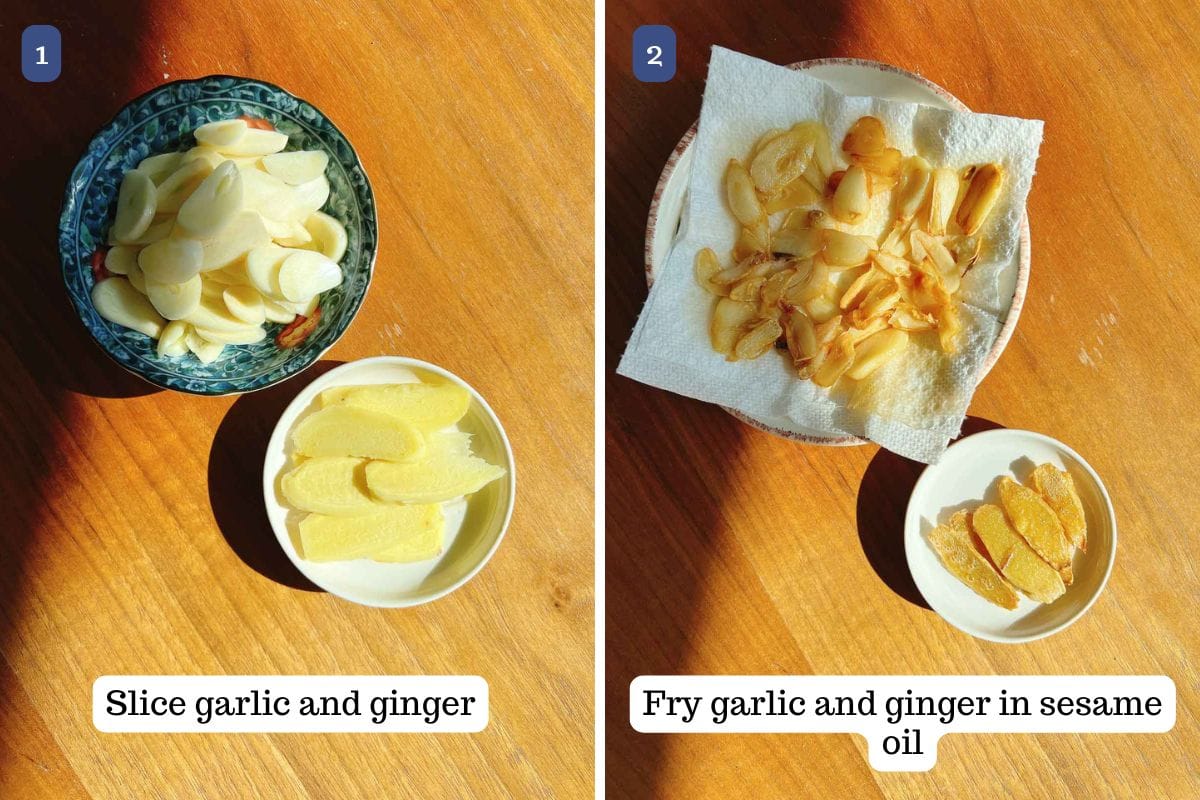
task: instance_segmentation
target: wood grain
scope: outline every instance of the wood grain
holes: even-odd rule
[[[1,134],[6,290],[0,294],[1,501],[6,511],[0,549],[0,796],[24,798],[128,798],[590,797],[592,792],[593,537],[592,134],[592,6],[582,2],[558,3],[552,16],[529,0],[496,4],[211,2],[5,4],[2,27],[12,48],[25,24],[53,22],[62,30],[65,68],[55,84],[29,85],[11,68],[0,88],[11,118]],[[382,234],[376,276],[361,314],[323,364],[280,386],[238,399],[206,399],[156,391],[109,363],[72,315],[60,280],[54,233],[64,180],[93,132],[131,98],[166,80],[220,72],[252,76],[281,85],[321,108],[353,141],[374,183]],[[311,590],[285,561],[269,530],[257,488],[266,441],[277,415],[308,380],[338,362],[391,352],[448,366],[482,391],[504,421],[517,455],[520,489],[509,536],[487,568],[467,587],[425,608],[395,612],[363,608]],[[491,683],[490,725],[483,734],[426,736],[332,735],[100,735],[91,725],[91,683],[99,675],[128,673],[263,674],[480,674]]]
[[[1200,428],[1193,408],[1200,385],[1200,332],[1190,306],[1200,189],[1193,143],[1200,140],[1200,66],[1190,54],[1200,30],[1197,8],[1163,3],[845,3],[704,3],[681,7],[655,0],[614,0],[607,5],[607,590],[607,795],[624,798],[790,797],[916,798],[977,796],[1027,798],[1167,798],[1200,796],[1197,600],[1200,584],[1195,564],[1200,466],[1194,451]],[[1046,135],[1030,201],[1034,254],[1030,293],[1012,343],[974,397],[968,431],[1001,425],[1045,432],[1070,444],[1097,468],[1113,494],[1121,540],[1112,580],[1092,610],[1068,631],[1020,647],[984,643],[959,633],[923,606],[903,562],[901,516],[920,466],[871,447],[832,449],[798,446],[752,430],[713,407],[628,382],[612,373],[645,296],[642,252],[646,210],[662,164],[698,112],[710,44],[721,44],[780,63],[829,56],[861,57],[897,64],[941,84],[977,110],[1046,120]],[[629,680],[645,673],[896,674],[1166,674],[1179,691],[1177,726],[1166,735],[953,736],[941,741],[938,766],[928,774],[880,774],[868,768],[863,739],[849,736],[642,736],[627,721]],[[632,29],[648,22],[672,25],[678,36],[678,75],[667,84],[639,84],[629,72]]]

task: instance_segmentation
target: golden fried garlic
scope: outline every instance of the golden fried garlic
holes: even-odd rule
[[[884,125],[868,115],[854,122],[841,144],[848,167],[836,170],[827,130],[820,122],[802,122],[787,130],[770,130],[756,143],[745,162],[730,159],[725,178],[726,202],[740,229],[729,266],[723,266],[717,254],[707,247],[696,254],[695,273],[697,283],[717,298],[710,324],[711,346],[730,360],[755,359],[784,344],[800,377],[830,388],[843,377],[861,381],[904,350],[911,335],[935,331],[942,351],[953,352],[962,326],[955,298],[963,276],[978,259],[982,243],[977,235],[999,198],[1005,172],[999,164],[974,165],[958,173],[888,146]],[[891,220],[881,240],[851,230],[871,217],[872,198],[889,191]],[[779,225],[772,227],[771,216],[785,212]]]

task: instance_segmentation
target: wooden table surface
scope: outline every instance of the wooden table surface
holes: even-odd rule
[[[1200,392],[1200,327],[1194,307],[1200,199],[1196,143],[1200,141],[1200,63],[1194,56],[1200,21],[1195,5],[1161,3],[866,3],[707,3],[682,6],[655,0],[609,0],[606,20],[607,164],[607,773],[610,798],[1176,798],[1200,796],[1197,600],[1200,584],[1194,557],[1199,516],[1196,399]],[[1046,120],[1045,138],[1029,204],[1033,240],[1031,289],[1011,345],[973,398],[969,431],[999,425],[1045,432],[1071,445],[1099,471],[1111,492],[1121,530],[1116,565],[1108,587],[1088,614],[1066,631],[1039,642],[1015,646],[988,644],[958,632],[924,607],[903,562],[901,517],[920,466],[869,446],[840,449],[796,445],[749,429],[714,407],[634,383],[612,374],[645,296],[642,251],[647,207],[663,162],[698,113],[710,44],[728,46],[779,63],[830,56],[862,57],[900,65],[943,85],[976,110]],[[636,674],[805,674],[1166,674],[1178,687],[1177,726],[1165,735],[954,735],[941,741],[936,769],[926,774],[873,773],[860,736],[645,736],[628,728],[628,683]],[[672,25],[678,37],[678,75],[668,84],[639,84],[629,72],[632,29],[648,22]]]
[[[194,0],[50,4],[3,4],[3,37],[11,51],[28,23],[53,23],[62,30],[65,68],[57,83],[27,85],[10,59],[0,89],[9,116],[0,139],[5,287],[1,293],[0,500],[0,798],[591,798],[593,782],[593,9],[589,2],[558,3],[553,16],[532,0],[463,5],[433,2],[231,3]],[[353,141],[373,181],[382,233],[375,278],[358,319],[320,365],[280,386],[240,398],[201,398],[154,390],[109,362],[72,315],[60,277],[54,236],[65,179],[88,140],[125,102],[164,81],[224,72],[277,83],[320,107]],[[507,426],[519,469],[518,498],[509,534],[487,568],[461,591],[417,610],[382,610],[356,606],[306,586],[274,542],[258,490],[266,441],[281,409],[307,382],[332,364],[380,354],[404,354],[444,365],[481,390]],[[490,681],[490,726],[478,735],[100,735],[91,724],[91,685],[100,674],[478,674]]]

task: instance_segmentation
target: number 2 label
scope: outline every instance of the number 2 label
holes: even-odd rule
[[[676,69],[676,37],[673,29],[665,25],[644,25],[637,28],[633,33],[632,70],[638,81],[659,83],[672,80]]]

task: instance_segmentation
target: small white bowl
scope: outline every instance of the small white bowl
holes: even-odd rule
[[[917,103],[950,110],[969,111],[966,105],[944,88],[914,73],[888,64],[854,58],[827,58],[793,63],[786,66],[825,82],[843,94],[851,96],[872,96],[892,100]],[[657,272],[666,262],[681,227],[694,153],[692,145],[698,129],[698,119],[680,140],[662,170],[649,210],[644,249],[644,258],[647,283],[652,284]],[[980,372],[980,381],[986,376],[1003,352],[1014,331],[1024,303],[1031,267],[1031,242],[1027,213],[1022,218],[1018,252],[1014,257],[1012,300],[1003,315],[1003,324]],[[869,440],[857,436],[810,428],[786,419],[752,417],[736,410],[725,408],[728,413],[746,424],[777,436],[809,444],[829,446],[851,446],[867,444]]]
[[[907,508],[904,531],[906,559],[914,581],[930,607],[951,625],[977,638],[1004,643],[1027,642],[1048,636],[1070,626],[1090,608],[1106,585],[1114,564],[1117,539],[1117,524],[1110,496],[1095,470],[1071,448],[1045,435],[1022,430],[996,429],[968,436],[949,447],[938,462],[926,468],[915,485]],[[1071,474],[1083,504],[1087,525],[1087,553],[1077,552],[1073,563],[1074,581],[1056,602],[1042,605],[1020,594],[1019,608],[1009,612],[984,600],[947,571],[928,542],[927,535],[936,524],[946,521],[956,510],[973,508],[984,502],[998,503],[998,479],[1004,475],[1024,480],[1035,465],[1049,462]]]
[[[334,369],[312,382],[292,401],[279,420],[268,445],[263,470],[263,488],[267,514],[281,547],[298,570],[320,588],[355,603],[383,607],[408,607],[430,602],[457,589],[479,572],[495,552],[508,527],[514,506],[516,478],[512,449],[500,421],[481,395],[461,378],[437,366],[419,360],[396,356],[380,356],[347,363]],[[444,552],[436,559],[410,564],[379,563],[363,559],[348,561],[316,563],[303,560],[297,553],[298,521],[305,515],[286,506],[279,490],[280,478],[289,466],[291,449],[290,432],[301,417],[316,410],[319,392],[334,386],[416,382],[424,371],[460,385],[471,393],[472,403],[458,427],[472,435],[472,450],[483,459],[506,468],[506,475],[467,498],[445,503],[446,533]]]

